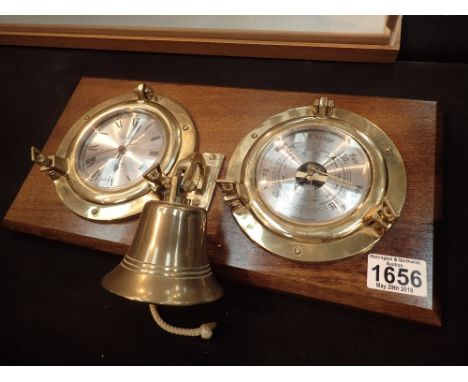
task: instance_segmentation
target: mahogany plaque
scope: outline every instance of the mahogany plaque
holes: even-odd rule
[[[166,83],[150,83],[154,90],[171,98],[182,104],[190,113],[197,127],[199,136],[199,150],[223,153],[226,157],[224,169],[236,145],[244,135],[268,117],[287,109],[310,104],[313,99],[322,95],[332,98],[338,107],[360,114],[380,126],[390,137],[398,148],[405,162],[408,184],[406,201],[401,217],[371,252],[380,254],[424,260],[427,264],[427,297],[421,297],[367,288],[367,253],[334,263],[314,264],[296,263],[268,253],[247,238],[236,224],[219,191],[215,197],[208,221],[208,245],[209,257],[219,281],[233,281],[336,303],[439,326],[441,321],[435,278],[434,250],[437,237],[436,224],[441,218],[440,203],[441,176],[440,172],[441,142],[441,127],[437,102],[424,101],[236,88]],[[12,229],[123,255],[131,242],[138,220],[119,223],[97,223],[84,220],[70,212],[60,203],[50,178],[34,165],[2,223]],[[130,92],[138,85],[136,81],[83,78],[68,103],[43,150],[47,154],[55,153],[62,139],[73,123],[89,109],[109,98]]]

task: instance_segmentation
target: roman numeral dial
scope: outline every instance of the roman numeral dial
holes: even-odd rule
[[[114,116],[106,120],[95,128],[84,138],[79,147],[77,162],[77,171],[84,181],[94,187],[108,190],[119,189],[133,185],[142,180],[142,175],[144,171],[156,163],[160,162],[166,150],[166,130],[162,121],[152,115],[141,112],[126,112]]]

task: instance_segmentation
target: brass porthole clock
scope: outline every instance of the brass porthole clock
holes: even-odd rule
[[[370,249],[387,231],[401,213],[406,193],[406,177],[403,160],[393,142],[378,126],[361,116],[346,110],[335,108],[334,102],[322,96],[310,106],[295,108],[270,117],[244,137],[235,150],[229,163],[225,179],[218,182],[238,224],[248,237],[270,252],[289,259],[308,262],[337,260],[362,253]]]
[[[139,214],[147,201],[158,199],[157,193],[152,192],[152,184],[143,176],[155,166],[165,175],[169,175],[177,162],[195,151],[197,140],[195,127],[189,115],[180,104],[162,95],[156,94],[148,85],[140,84],[133,93],[112,98],[91,109],[73,124],[61,143],[55,155],[47,157],[36,148],[32,148],[32,160],[41,165],[41,169],[48,172],[53,180],[58,196],[67,208],[79,216],[89,219],[101,221],[110,221],[127,218]]]

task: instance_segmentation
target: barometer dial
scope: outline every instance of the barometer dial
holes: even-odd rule
[[[262,151],[258,160],[256,171],[256,183],[262,201],[275,213],[286,219],[307,223],[323,223],[341,219],[354,211],[367,195],[371,182],[370,162],[362,146],[353,138],[339,131],[327,130],[313,125],[297,131],[282,133],[272,139]]]
[[[97,188],[111,190],[133,185],[143,179],[142,175],[148,168],[161,161],[166,149],[166,130],[160,120],[148,114],[134,112],[121,114],[105,121],[94,128],[81,145],[77,162],[78,172],[84,181]]]
[[[288,110],[270,117],[245,135],[234,151],[228,167],[225,179],[218,181],[237,223],[249,238],[273,254],[297,261],[312,262],[336,260],[359,254],[368,250],[379,240],[398,218],[403,207],[406,191],[406,176],[403,161],[396,147],[387,135],[376,125],[362,116],[346,110],[335,108],[334,102],[322,96],[311,105]]]

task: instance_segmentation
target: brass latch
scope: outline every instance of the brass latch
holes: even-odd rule
[[[37,164],[41,166],[40,169],[42,171],[46,171],[50,177],[54,180],[67,173],[68,164],[66,159],[56,155],[52,155],[48,157],[43,154],[37,147],[33,146],[31,148],[31,160]]]

